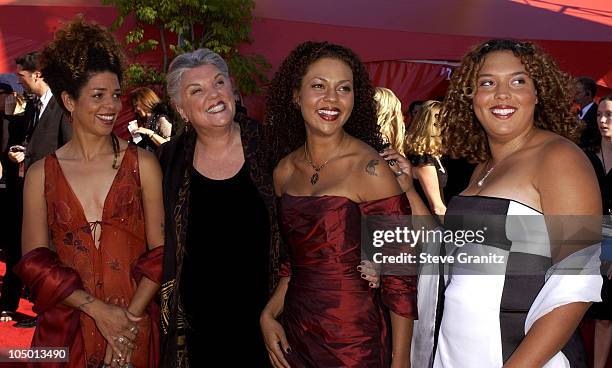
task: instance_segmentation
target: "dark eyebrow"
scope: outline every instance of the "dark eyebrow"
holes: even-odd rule
[[[316,76],[312,78],[314,79],[318,79],[322,80],[326,82],[330,82],[325,78],[317,76]],[[341,83],[346,83],[344,82],[354,83],[350,80],[342,80],[338,82]]]
[[[102,87],[94,87],[90,89],[93,91],[106,91],[109,89]],[[121,90],[119,87],[118,89],[114,89],[113,91],[121,91]]]
[[[523,74],[527,75],[527,72],[525,71],[519,71],[511,73],[510,74],[511,76],[515,76]],[[478,77],[491,77],[495,76],[495,75],[488,73],[484,73],[486,74],[478,74]]]

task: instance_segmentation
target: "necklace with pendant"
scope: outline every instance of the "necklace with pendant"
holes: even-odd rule
[[[530,133],[526,136],[524,140],[517,144],[513,150],[507,155],[499,161],[486,171],[485,175],[477,182],[477,187],[481,187],[483,186],[485,181],[494,169],[502,162],[508,157],[515,153],[516,152],[529,140],[529,136],[532,134]],[[490,161],[491,160],[487,161],[487,167],[488,165]]]
[[[310,181],[313,186],[319,181],[319,172],[334,158],[336,158],[339,152],[346,134],[344,133],[340,143],[337,148],[335,153],[327,160],[320,165],[315,165],[311,160],[306,140],[304,147],[305,161],[314,169],[315,173],[311,177]]]

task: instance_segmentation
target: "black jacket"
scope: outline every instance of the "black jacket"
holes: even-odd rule
[[[27,142],[26,153],[25,164],[27,169],[32,164],[58,149],[71,139],[72,135],[72,128],[70,124],[68,114],[64,111],[55,98],[55,96],[52,96],[42,114],[37,124],[33,126],[35,110],[32,103],[27,103],[25,112],[27,129],[26,133]]]
[[[580,143],[580,147],[585,148],[592,146],[594,144],[599,144],[601,137],[598,127],[597,120],[597,115],[598,105],[595,102],[587,111],[581,120],[586,124],[581,134]]]

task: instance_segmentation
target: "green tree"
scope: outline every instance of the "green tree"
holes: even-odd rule
[[[228,63],[237,86],[242,93],[249,94],[259,91],[258,85],[267,82],[266,72],[271,67],[261,55],[241,55],[236,47],[241,43],[250,42],[249,35],[251,31],[252,11],[255,5],[254,0],[101,0],[105,4],[115,6],[120,14],[113,24],[114,29],[120,27],[127,16],[133,16],[136,20],[136,27],[128,32],[125,38],[127,44],[131,46],[131,51],[137,54],[160,48],[162,56],[161,71],[151,67],[136,63],[129,66],[127,72],[127,85],[137,86],[162,83],[169,64],[169,56],[176,55],[202,47],[211,49],[223,56]],[[148,25],[158,29],[158,38],[145,39],[144,27]],[[166,30],[177,35],[177,41],[174,45],[168,41]]]

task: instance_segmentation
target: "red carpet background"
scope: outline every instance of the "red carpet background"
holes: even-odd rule
[[[34,330],[34,328],[16,328],[12,326],[16,323],[12,321],[10,322],[0,322],[0,347],[5,348],[28,348],[30,345]],[[35,315],[32,310],[32,304],[28,301],[21,298],[18,311],[19,315],[17,317],[31,316]],[[15,363],[0,363],[0,368],[18,368],[25,367],[25,364]],[[4,275],[6,270],[4,262],[0,262],[0,275]]]

